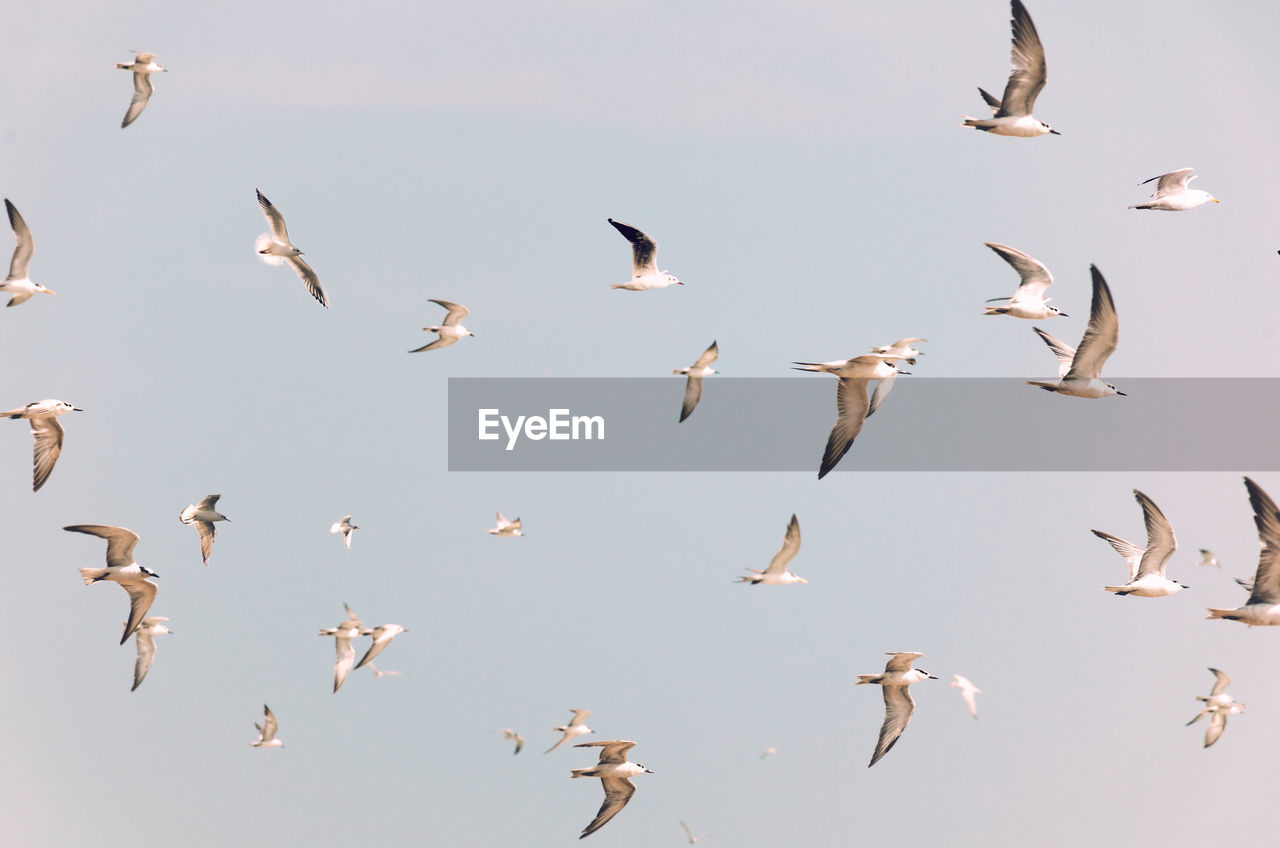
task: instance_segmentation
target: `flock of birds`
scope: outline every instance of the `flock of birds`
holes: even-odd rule
[[[826,476],[849,451],[867,419],[883,404],[901,371],[899,363],[916,364],[924,338],[909,337],[842,361],[793,363],[796,369],[836,376],[838,416],[821,457],[818,478]],[[135,561],[138,535],[125,527],[78,523],[63,529],[106,541],[106,568],[80,568],[84,583],[115,582],[128,594],[131,604],[120,642],[135,637],[137,652],[132,689],[140,687],[154,662],[157,636],[171,633],[165,616],[147,616],[158,595],[157,573]],[[1012,0],[1012,71],[1000,99],[978,88],[993,114],[990,118],[965,117],[962,125],[995,135],[1029,137],[1060,133],[1033,116],[1034,105],[1046,82],[1045,54],[1036,29],[1021,0]],[[1052,393],[1095,399],[1125,394],[1101,379],[1101,369],[1118,344],[1118,316],[1110,288],[1099,269],[1091,266],[1092,296],[1088,325],[1076,349],[1038,327],[1033,328],[1058,359],[1058,379],[1027,382]],[[623,809],[635,793],[634,777],[653,772],[628,758],[637,743],[629,740],[574,742],[593,731],[585,722],[592,712],[574,708],[570,722],[553,728],[562,735],[545,753],[566,745],[601,749],[595,766],[573,769],[570,777],[600,779],[605,801],[579,838],[595,833]],[[1150,496],[1135,490],[1148,533],[1145,547],[1096,529],[1128,564],[1128,581],[1103,588],[1119,596],[1166,597],[1188,587],[1167,577],[1166,569],[1177,546],[1172,526]],[[1210,609],[1208,618],[1280,626],[1280,509],[1255,482],[1244,478],[1263,550],[1247,602],[1235,609]],[[857,684],[880,685],[886,710],[869,765],[878,763],[898,742],[915,712],[909,686],[936,677],[914,666],[920,652],[891,652],[883,673],[858,675]],[[1044,263],[1011,246],[991,242],[987,245],[1016,271],[1020,282],[1013,295],[989,300],[984,314],[1034,320],[1067,317],[1044,296],[1054,279]],[[368,665],[378,677],[400,673],[378,669],[373,663],[406,628],[393,623],[370,628],[345,604],[347,619],[318,633],[335,638],[334,694],[341,688],[350,672]],[[45,486],[61,452],[65,433],[58,417],[81,409],[64,401],[47,398],[1,414],[28,422],[34,439],[33,491]],[[330,306],[317,274],[291,239],[283,214],[259,189],[255,194],[270,231],[257,237],[253,248],[264,263],[290,266],[319,304]],[[611,288],[637,292],[685,285],[657,264],[657,242],[637,227],[609,218],[608,222],[632,245],[632,278]],[[12,201],[4,200],[16,243],[8,274],[0,289],[10,295],[9,308],[52,290],[29,279],[34,244],[30,230]],[[1194,171],[1185,167],[1147,180],[1157,182],[1154,200],[1129,207],[1140,210],[1185,211],[1219,199],[1188,187]],[[800,521],[792,514],[781,547],[767,567],[737,579],[741,584],[778,586],[809,582],[788,569],[801,547]],[[1246,707],[1225,691],[1232,681],[1224,672],[1211,668],[1216,682],[1191,724],[1207,717],[1206,748],[1223,734],[1228,718]],[[178,520],[197,529],[203,563],[210,564],[217,522],[230,521],[216,509],[220,495],[212,494],[182,510]],[[155,63],[156,54],[137,52],[135,61],[116,65],[133,73],[134,93],[121,127],[136,121],[153,97],[152,75],[167,70]],[[704,378],[714,374],[719,351],[715,340],[691,365],[672,372],[688,378],[678,420],[686,422],[702,399]],[[461,323],[471,312],[460,304],[433,298],[447,313],[441,325],[422,328],[438,337],[410,353],[436,351],[474,334]],[[281,748],[276,717],[266,704],[254,748]],[[952,683],[976,720],[979,688],[957,673]],[[509,520],[499,511],[492,535],[509,538],[523,536],[522,519]],[[350,549],[356,526],[347,514],[330,527]],[[526,739],[508,727],[500,732],[521,753]],[[355,662],[355,638],[372,639],[360,660]],[[1211,552],[1202,548],[1200,565],[1218,566]],[[681,821],[690,844],[703,839]],[[769,747],[760,758],[777,752]]]

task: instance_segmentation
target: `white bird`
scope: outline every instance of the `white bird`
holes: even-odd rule
[[[962,125],[999,135],[1025,137],[1034,137],[1046,134],[1060,134],[1046,123],[1033,117],[1034,102],[1046,84],[1047,74],[1044,50],[1033,22],[1021,0],[1012,0],[1012,38],[1011,59],[1012,69],[1002,97],[998,100],[982,89],[978,89],[984,100],[993,110],[993,117],[989,119],[974,118],[966,115]]]
[[[609,218],[608,222],[620,232],[632,245],[633,263],[633,277],[629,282],[611,285],[611,289],[622,289],[632,291],[640,291],[679,285],[684,286],[683,282],[665,270],[659,271],[656,258],[658,246],[656,242],[642,231],[630,225]]]
[[[1274,501],[1255,483],[1246,476],[1244,480],[1248,492],[1261,545],[1259,560],[1250,596],[1246,604],[1235,609],[1209,609],[1208,619],[1223,619],[1240,621],[1250,626],[1280,626],[1280,514]]]
[[[699,841],[708,837],[711,834],[705,834],[695,835],[690,827],[683,821],[680,823],[686,834],[689,842],[689,844],[695,844]]]
[[[1209,549],[1199,549],[1202,559],[1195,564],[1202,566],[1209,566],[1221,568],[1220,564],[1215,555]]]
[[[899,373],[910,373],[900,371],[887,360],[896,358],[878,354],[866,354],[846,360],[820,363],[792,363],[800,367],[792,370],[812,371],[832,374],[838,377],[837,398],[838,418],[831,431],[823,455],[818,475],[820,480],[834,468],[849,450],[865,422],[887,398]],[[867,394],[867,386],[870,380],[880,381],[869,400]]]
[[[1220,200],[1206,191],[1187,188],[1189,182],[1196,177],[1192,168],[1184,168],[1147,179],[1142,184],[1158,181],[1153,201],[1129,206],[1130,209],[1168,211],[1183,211],[1198,207],[1211,201],[1219,204]]]
[[[222,495],[212,494],[205,497],[198,505],[190,504],[180,514],[180,522],[187,525],[195,524],[199,536],[203,562],[207,566],[211,553],[215,535],[214,521],[230,521],[227,517],[216,511],[215,506]]]
[[[1204,748],[1210,747],[1221,735],[1225,729],[1227,716],[1241,712],[1246,706],[1242,703],[1235,702],[1234,697],[1224,691],[1231,685],[1231,677],[1216,668],[1209,668],[1216,678],[1209,696],[1195,696],[1197,700],[1204,702],[1202,711],[1185,725],[1188,726],[1207,716],[1211,719],[1205,735]]]
[[[154,62],[155,53],[132,51],[136,54],[136,59],[129,63],[116,63],[116,68],[132,71],[133,75],[134,94],[120,128],[126,128],[138,117],[149,102],[153,94],[152,73],[168,71]]]
[[[910,344],[928,342],[923,338],[904,338],[896,341],[891,345],[876,347],[871,349],[872,353],[880,354],[887,360],[891,361],[901,359],[912,365],[916,365],[916,357],[923,355],[922,351],[912,348]]]
[[[136,562],[133,552],[139,538],[134,532],[123,527],[104,525],[73,525],[62,528],[67,531],[83,533],[103,538],[107,541],[106,568],[79,568],[86,585],[105,580],[116,582],[126,591],[130,598],[130,612],[120,643],[124,643],[140,625],[157,596],[158,585],[145,578],[160,576],[152,570]]]
[[[514,521],[507,520],[499,510],[497,513],[497,526],[486,530],[487,533],[502,537],[518,537],[523,535],[521,518],[517,517]]]
[[[764,570],[748,569],[752,574],[738,578],[737,582],[755,585],[785,585],[795,583],[809,583],[806,579],[791,573],[787,566],[800,550],[801,538],[798,518],[793,514],[786,530],[782,546],[772,559],[768,567]]]
[[[34,253],[34,243],[30,230],[15,206],[6,198],[5,203],[10,223],[16,239],[15,249],[12,256],[8,275],[0,286],[0,291],[11,293],[12,297],[6,305],[8,307],[19,305],[32,297],[36,293],[56,294],[57,293],[29,279],[29,266]]]
[[[424,327],[423,331],[434,332],[438,334],[438,338],[423,346],[409,351],[411,353],[423,352],[438,349],[454,344],[463,337],[474,336],[474,333],[460,323],[463,318],[470,314],[470,310],[465,306],[442,300],[430,299],[430,301],[448,310],[443,325]]]
[[[525,741],[524,737],[517,732],[510,728],[506,728],[501,731],[504,739],[516,742],[513,755],[518,755],[521,751]]]
[[[1055,307],[1047,305],[1050,298],[1044,297],[1044,292],[1053,281],[1052,276],[1044,264],[1024,253],[1011,247],[996,243],[984,243],[1013,267],[1020,277],[1020,284],[1014,296],[989,299],[988,303],[1004,300],[1010,301],[1007,305],[998,307],[985,307],[984,315],[1007,315],[1018,318],[1041,320],[1056,316],[1068,317]]]
[[[284,217],[279,211],[260,191],[256,190],[257,198],[269,225],[270,232],[259,235],[255,241],[255,249],[262,261],[270,265],[277,266],[286,262],[290,265],[307,287],[312,296],[323,306],[328,307],[327,297],[313,269],[301,257],[304,253],[291,242]]]
[[[363,623],[348,605],[344,603],[348,618],[336,627],[319,630],[319,636],[333,636],[335,640],[336,659],[334,669],[334,678],[333,693],[337,692],[344,682],[354,663],[354,648],[351,640],[364,631]]]
[[[953,674],[954,680],[948,685],[951,687],[960,688],[962,697],[972,716],[976,719],[978,718],[976,700],[976,694],[980,694],[982,690],[977,687],[967,678],[958,674]]]
[[[136,690],[144,680],[153,662],[156,650],[155,636],[173,633],[163,622],[170,621],[168,617],[157,616],[144,618],[135,631],[135,640],[137,651],[137,658],[135,664],[133,685],[131,691]]]
[[[681,375],[687,375],[687,380],[679,422],[685,421],[693,412],[701,398],[703,377],[718,373],[710,364],[718,359],[718,344],[714,340],[709,347],[699,356],[693,365],[685,368],[674,369],[672,374]]]
[[[72,411],[84,411],[67,402],[54,399],[44,399],[19,408],[0,413],[0,417],[15,419],[28,419],[34,441],[33,468],[33,491],[39,491],[50,475],[61,453],[65,432],[57,417]]]
[[[884,674],[859,675],[855,685],[868,684],[878,684],[882,686],[885,709],[885,717],[874,752],[868,767],[874,766],[895,744],[909,723],[916,705],[908,690],[909,685],[920,680],[937,678],[922,670],[912,668],[914,661],[923,655],[918,652],[889,652],[890,659],[886,664]]]
[[[384,670],[378,669],[374,663],[370,662],[368,666],[375,674],[375,679],[379,679],[384,676],[389,676],[398,677],[403,676],[403,672],[396,670]]]
[[[282,741],[276,738],[278,723],[274,715],[268,706],[264,704],[264,719],[262,725],[254,724],[259,733],[259,739],[250,743],[252,747],[269,748],[276,748],[283,747]]]
[[[351,546],[351,536],[355,530],[360,529],[358,526],[351,523],[352,515],[346,515],[332,525],[329,532],[332,534],[342,533],[346,548],[349,550]]]
[[[572,709],[573,717],[567,725],[554,727],[553,730],[563,732],[563,737],[543,753],[545,754],[555,750],[567,741],[594,731],[585,724],[585,719],[591,715],[591,711],[582,709]]]
[[[1132,543],[1102,531],[1092,530],[1095,535],[1109,542],[1124,559],[1129,566],[1130,576],[1129,582],[1122,586],[1106,586],[1104,591],[1113,592],[1119,596],[1134,595],[1142,597],[1164,597],[1189,587],[1171,580],[1165,576],[1167,565],[1177,547],[1173,528],[1156,504],[1145,494],[1135,489],[1133,493],[1143,512],[1147,535],[1147,547],[1139,548]]]
[[[1037,386],[1049,391],[1071,396],[1087,398],[1101,398],[1115,395],[1126,396],[1113,386],[1099,379],[1102,367],[1118,346],[1118,317],[1109,287],[1098,269],[1091,264],[1093,286],[1090,317],[1086,330],[1078,349],[1073,349],[1057,338],[1038,328],[1033,328],[1055,354],[1059,363],[1059,382],[1027,381],[1028,385]]]
[[[381,654],[396,636],[402,633],[408,632],[407,629],[397,624],[385,624],[371,629],[362,629],[359,635],[371,636],[373,641],[362,659],[354,666],[357,670]]]
[[[594,819],[583,831],[579,838],[585,838],[600,829],[627,805],[637,789],[630,778],[641,774],[653,772],[642,765],[628,761],[627,754],[637,743],[625,740],[612,740],[578,744],[574,747],[602,747],[598,763],[595,767],[571,770],[571,778],[593,777],[601,779],[605,798]]]
[[[761,752],[760,759],[762,760],[771,755],[778,753],[777,749],[772,747],[768,747]]]

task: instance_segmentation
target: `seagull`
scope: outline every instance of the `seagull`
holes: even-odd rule
[[[24,407],[3,412],[0,416],[16,419],[23,418],[28,419],[34,440],[33,471],[33,491],[39,491],[50,475],[60,455],[64,437],[64,430],[57,417],[71,411],[84,411],[67,402],[54,399],[46,399],[30,403]]]
[[[351,669],[354,662],[354,649],[351,643],[354,637],[364,632],[363,623],[346,603],[343,604],[349,618],[334,628],[323,629],[318,632],[320,636],[335,636],[336,659],[334,669],[334,681],[333,692],[336,693],[342,685]]]
[[[682,821],[680,823],[686,834],[690,844],[695,844],[699,841],[708,837],[711,834],[703,834],[695,836],[693,832],[686,823]]]
[[[105,580],[117,582],[130,596],[131,608],[120,643],[124,644],[128,637],[137,629],[156,598],[158,586],[146,578],[160,575],[135,561],[133,551],[139,539],[138,535],[123,527],[93,524],[89,525],[74,525],[63,527],[66,531],[84,533],[102,538],[107,541],[106,568],[79,568],[86,585]]]
[[[230,521],[227,517],[217,512],[215,508],[221,494],[212,494],[207,496],[197,505],[189,505],[180,514],[180,522],[188,525],[195,524],[200,540],[203,561],[206,566],[210,557],[215,535],[214,521]]]
[[[313,269],[301,257],[304,253],[291,242],[283,215],[279,211],[260,191],[256,190],[259,203],[268,222],[271,232],[259,235],[255,241],[255,249],[264,263],[275,266],[287,262],[306,285],[312,296],[324,307],[329,307],[327,297]]]
[[[138,654],[135,664],[133,685],[131,691],[136,690],[144,680],[154,659],[156,648],[154,636],[173,633],[163,622],[170,621],[168,617],[157,617],[144,618],[135,631],[135,640]]]
[[[1209,609],[1208,619],[1224,619],[1240,621],[1250,626],[1271,626],[1280,625],[1280,514],[1274,501],[1255,483],[1246,476],[1244,480],[1254,512],[1254,518],[1261,544],[1259,560],[1250,596],[1246,604],[1235,609]]]
[[[1132,543],[1102,531],[1092,530],[1095,535],[1109,542],[1112,546],[1128,563],[1130,572],[1129,582],[1122,586],[1106,586],[1104,591],[1115,592],[1118,596],[1133,595],[1144,597],[1161,597],[1173,594],[1188,587],[1168,579],[1165,575],[1167,564],[1176,549],[1176,541],[1172,527],[1159,508],[1147,495],[1136,489],[1132,492],[1142,509],[1148,537],[1146,549],[1139,548]]]
[[[1090,265],[1093,284],[1090,318],[1085,333],[1078,349],[1073,349],[1057,338],[1037,328],[1033,328],[1057,356],[1059,363],[1059,382],[1027,381],[1028,385],[1038,386],[1048,391],[1076,397],[1097,398],[1127,394],[1100,380],[1101,369],[1118,345],[1118,317],[1109,287],[1098,269]]]
[[[1225,729],[1227,716],[1243,711],[1245,704],[1236,702],[1233,697],[1225,691],[1231,684],[1231,677],[1216,668],[1209,668],[1216,678],[1209,696],[1196,696],[1197,700],[1204,702],[1204,706],[1200,713],[1185,725],[1188,726],[1209,715],[1210,723],[1205,736],[1204,745],[1205,749],[1215,743]]]
[[[901,359],[912,365],[916,365],[916,358],[924,353],[909,346],[914,343],[927,342],[927,339],[919,338],[906,338],[897,340],[891,345],[877,347],[870,349],[872,353],[880,354],[887,360],[894,360]]]
[[[355,665],[356,669],[360,668],[382,653],[395,637],[401,633],[409,632],[399,624],[386,624],[370,629],[361,629],[360,635],[373,637],[373,642],[361,660]]]
[[[18,305],[29,299],[36,293],[57,294],[53,291],[29,279],[29,267],[34,251],[34,242],[29,229],[16,207],[6,198],[5,203],[10,223],[16,238],[16,245],[12,256],[8,275],[0,286],[0,291],[11,293],[12,297],[6,306],[11,307]]]
[[[573,717],[567,725],[554,727],[553,730],[563,732],[564,736],[543,754],[549,753],[568,741],[581,735],[595,732],[584,723],[591,714],[591,710],[572,709]]]
[[[972,716],[977,720],[976,694],[980,694],[982,690],[978,688],[967,678],[958,674],[953,674],[954,680],[948,685],[951,687],[960,688],[962,697]]]
[[[638,743],[625,740],[613,740],[577,744],[573,747],[602,747],[598,764],[592,768],[576,769],[571,770],[571,778],[596,777],[601,779],[605,795],[605,799],[595,818],[583,831],[579,838],[585,838],[601,828],[626,806],[636,790],[630,778],[640,774],[654,773],[642,765],[627,761],[627,753]]]
[[[1183,211],[1198,207],[1208,202],[1220,203],[1219,199],[1206,191],[1186,188],[1189,182],[1196,178],[1193,168],[1184,168],[1144,180],[1142,185],[1158,180],[1154,201],[1129,206],[1128,209],[1171,211]]]
[[[133,51],[137,58],[131,63],[116,63],[116,68],[133,71],[134,95],[121,125],[122,129],[128,126],[140,115],[151,99],[153,92],[153,85],[151,81],[151,74],[168,71],[154,62],[155,53]]]
[[[268,706],[264,704],[264,718],[262,726],[255,723],[255,727],[259,732],[259,739],[249,744],[254,747],[267,748],[276,748],[283,747],[283,742],[275,737],[278,727],[278,723],[274,715]]]
[[[1047,76],[1044,50],[1033,22],[1021,0],[1012,0],[1012,38],[1011,63],[1013,67],[1002,97],[997,99],[979,87],[979,93],[994,112],[992,119],[982,119],[964,116],[963,126],[971,127],[998,135],[1025,137],[1035,137],[1047,134],[1061,134],[1045,123],[1032,117],[1034,102],[1045,85]]]
[[[509,521],[499,510],[497,513],[497,525],[495,528],[487,529],[487,533],[502,537],[515,537],[522,536],[522,520],[518,517],[513,521]]]
[[[367,665],[375,674],[375,678],[379,679],[383,676],[389,676],[398,677],[403,676],[403,672],[396,670],[380,670],[371,662]]]
[[[1199,549],[1202,559],[1195,564],[1202,566],[1209,566],[1221,568],[1220,564],[1215,555],[1209,549]]]
[[[799,551],[801,543],[800,529],[797,517],[793,514],[788,525],[782,546],[772,559],[768,567],[764,570],[748,569],[752,574],[738,578],[736,582],[758,585],[785,585],[795,583],[809,583],[806,579],[793,574],[786,567]]]
[[[351,523],[351,515],[346,515],[332,525],[330,529],[330,534],[335,534],[342,533],[345,544],[348,550],[351,548],[351,537],[354,530],[360,529],[358,526]]]
[[[887,360],[896,359],[882,354],[866,354],[847,360],[819,363],[795,362],[796,370],[830,373],[838,376],[837,400],[838,418],[828,438],[818,475],[820,480],[835,467],[851,447],[865,420],[873,414],[887,397],[898,374],[908,372],[900,371]],[[881,381],[868,401],[866,386],[870,380]]]
[[[515,746],[514,755],[518,755],[522,749],[525,741],[524,737],[514,730],[509,728],[506,728],[501,731],[504,739],[515,741]]]
[[[704,377],[716,373],[716,369],[709,367],[718,357],[718,349],[717,342],[713,341],[709,347],[701,354],[692,366],[673,370],[673,374],[688,376],[679,422],[685,421],[693,412],[701,398],[702,392],[702,382]]]
[[[632,245],[633,259],[633,278],[629,282],[611,285],[611,289],[622,289],[632,291],[639,291],[685,284],[667,271],[658,270],[656,258],[658,246],[654,240],[635,227],[609,218],[608,222],[620,232]]]
[[[442,325],[438,326],[424,327],[424,331],[434,332],[438,333],[438,338],[423,346],[409,351],[411,353],[423,352],[442,348],[453,344],[462,338],[475,335],[459,322],[471,312],[464,306],[443,300],[431,299],[429,301],[447,309],[447,315]]]
[[[1047,305],[1049,298],[1044,298],[1044,292],[1053,281],[1051,274],[1043,263],[1014,248],[996,243],[984,243],[1013,267],[1020,277],[1020,284],[1013,297],[989,299],[988,303],[1004,300],[1010,301],[1006,306],[994,307],[985,307],[984,315],[1009,315],[1013,317],[1037,320],[1047,319],[1054,316],[1069,317],[1055,307]]]
[[[768,747],[762,751],[760,757],[760,761],[771,755],[778,753],[777,749],[772,747]]]
[[[874,766],[894,745],[908,725],[916,705],[908,690],[910,684],[925,679],[938,679],[923,670],[912,668],[913,662],[923,655],[918,652],[889,652],[890,659],[887,663],[883,674],[859,675],[855,685],[868,684],[882,684],[885,707],[885,719],[882,725],[876,747],[868,767]]]

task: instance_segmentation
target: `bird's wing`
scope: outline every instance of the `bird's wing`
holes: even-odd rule
[[[1206,731],[1204,742],[1204,748],[1212,746],[1220,737],[1225,730],[1227,719],[1227,712],[1221,709],[1213,709],[1210,716],[1209,725]]]
[[[525,741],[524,737],[517,733],[513,736],[516,743],[514,755],[518,755],[521,751],[524,745]]]
[[[292,244],[283,215],[279,211],[260,191],[256,189],[258,200],[270,227],[273,237],[276,241],[286,245]]]
[[[1189,181],[1194,178],[1194,168],[1184,168],[1148,179],[1143,183],[1158,180],[1155,195],[1156,199],[1171,195],[1181,194],[1186,191]]]
[[[590,710],[580,709],[572,709],[573,716],[568,725],[570,727],[574,727],[583,724],[588,717],[592,714]]]
[[[890,652],[891,659],[886,663],[885,672],[903,672],[911,670],[913,664],[915,660],[923,656],[921,652]]]
[[[1012,0],[1012,34],[1011,63],[1013,67],[1001,99],[1001,105],[994,117],[1015,117],[1032,115],[1035,101],[1047,81],[1047,70],[1043,48],[1034,24],[1021,0]]]
[[[448,310],[443,325],[446,326],[454,326],[460,323],[463,318],[470,314],[470,310],[464,306],[450,302],[436,299],[430,299],[430,302],[434,303]]]
[[[583,838],[597,831],[602,827],[624,808],[636,791],[634,784],[628,778],[601,778],[605,794],[605,799],[595,818],[583,831],[579,838]]]
[[[982,98],[993,111],[993,115],[999,113],[1001,106],[1001,100],[995,97],[980,87],[979,86],[978,90]]]
[[[1227,674],[1215,668],[1208,668],[1215,676],[1215,683],[1212,688],[1210,695],[1218,695],[1224,692],[1231,684],[1232,680]]]
[[[409,351],[410,353],[423,352],[441,348],[455,343],[457,339],[451,336],[440,336],[440,337],[421,347]]]
[[[30,262],[34,253],[34,243],[29,229],[16,207],[6,198],[5,203],[9,219],[16,239],[16,243],[10,266],[8,280],[23,279],[28,277]]]
[[[349,605],[344,602],[344,609],[346,612],[348,617],[348,621],[354,623],[355,626],[359,627],[363,625],[363,623],[359,616],[351,609]],[[348,516],[344,518],[344,522],[351,517]]]
[[[266,742],[272,740],[275,736],[278,729],[278,721],[268,706],[264,704],[264,719],[263,724],[260,730],[262,737],[261,741]]]
[[[545,754],[555,750],[559,747],[570,738],[570,734],[566,731],[558,741],[552,746],[543,753]]]
[[[627,754],[638,743],[628,740],[605,740],[578,744],[573,747],[602,747],[599,757],[599,764],[621,764],[627,762]]]
[[[309,292],[322,306],[329,307],[327,297],[315,273],[308,263],[299,256],[285,256],[285,261],[290,265],[307,287]]]
[[[351,638],[340,636],[335,637],[336,659],[334,670],[334,683],[333,692],[336,693],[343,683],[351,669],[354,662],[354,649]]]
[[[126,528],[106,525],[74,525],[62,528],[67,531],[84,533],[106,539],[108,544],[106,556],[106,560],[109,566],[127,566],[133,563],[133,550],[139,540],[139,536]]]
[[[199,521],[194,522],[199,536],[203,562],[206,566],[211,555],[215,534],[215,528],[212,522]]]
[[[154,635],[145,629],[138,629],[135,638],[137,650],[137,658],[135,664],[133,685],[131,691],[135,691],[145,678],[154,659],[156,648]]]
[[[885,708],[885,717],[869,767],[879,761],[894,745],[909,723],[915,706],[907,685],[882,685]]]
[[[632,244],[633,256],[633,277],[640,277],[659,273],[656,260],[656,255],[658,246],[656,242],[640,230],[627,224],[610,219],[607,221],[613,226]]]
[[[60,455],[64,437],[64,429],[55,417],[32,417],[29,421],[34,441],[33,468],[33,491],[37,491],[44,485],[51,473]]]
[[[691,845],[695,843],[694,835],[692,831],[689,827],[685,822],[680,822],[681,825],[688,837]]]
[[[718,344],[714,340],[711,345],[701,354],[692,366],[693,369],[700,369],[708,366],[718,358]]]
[[[496,516],[498,529],[502,529],[511,525],[511,522],[499,511],[497,511]]]
[[[1051,274],[1043,263],[1016,249],[999,243],[984,243],[1014,268],[1018,274],[1021,282],[1012,299],[1016,301],[1023,300],[1042,300],[1044,292],[1053,281]]]
[[[1141,560],[1136,577],[1140,578],[1148,574],[1164,574],[1167,562],[1176,549],[1176,539],[1171,525],[1156,504],[1145,494],[1135,489],[1134,494],[1143,511],[1148,540],[1147,546]]]
[[[823,455],[819,472],[819,480],[836,466],[850,448],[862,428],[865,419],[870,406],[867,394],[868,379],[848,378],[840,377],[837,392],[838,417],[831,431]]]
[[[1033,329],[1049,347],[1058,360],[1060,379],[1065,378],[1070,371],[1076,352],[1075,350],[1060,339],[1036,327]]]
[[[1114,302],[1108,285],[1098,269],[1091,265],[1093,288],[1090,317],[1085,334],[1071,363],[1071,368],[1064,378],[1088,380],[1098,378],[1105,362],[1118,347],[1118,318]]]
[[[1280,603],[1280,514],[1274,501],[1255,483],[1246,476],[1245,483],[1248,490],[1261,545],[1261,549],[1253,587],[1248,604],[1267,604],[1274,605]]]
[[[381,628],[376,628],[373,632],[373,641],[366,653],[359,662],[355,666],[357,669],[379,656],[391,642],[395,634],[386,632]]]
[[[690,374],[687,379],[685,392],[683,398],[679,422],[685,421],[692,413],[699,402],[702,395],[703,383],[703,377]]]
[[[782,574],[786,572],[788,565],[798,552],[801,545],[801,536],[798,518],[793,514],[785,532],[784,541],[780,549],[771,560],[769,566],[763,571],[758,573],[767,574]]]
[[[877,381],[876,386],[871,395],[867,412],[865,418],[871,417],[883,403],[893,388],[899,375],[896,370],[890,375]]]
[[[220,494],[210,494],[198,503],[198,507],[203,510],[215,510],[217,503],[221,496]]]
[[[1129,577],[1130,581],[1136,578],[1139,564],[1146,550],[1133,543],[1103,531],[1091,530],[1095,535],[1109,543],[1118,554],[1122,556],[1129,568]]]
[[[509,524],[510,528],[517,530],[522,530],[522,519],[518,517]]]
[[[118,584],[129,594],[131,601],[130,613],[120,644],[123,644],[139,625],[152,605],[158,593],[158,585],[148,579],[125,581]]]
[[[153,93],[153,86],[150,73],[134,71],[133,76],[134,94],[121,125],[122,128],[126,127],[134,121],[142,112],[150,100]]]

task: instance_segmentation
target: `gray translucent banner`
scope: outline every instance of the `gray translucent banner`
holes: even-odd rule
[[[1015,379],[924,378],[900,377],[887,401],[869,420],[836,471],[1279,471],[1280,379],[1112,379],[1129,396],[1087,400],[1052,394]],[[448,381],[449,467],[451,471],[816,471],[835,416],[835,377],[799,374],[791,378],[706,378],[701,402],[688,420],[677,424],[685,388],[684,378],[584,379],[452,378]]]

